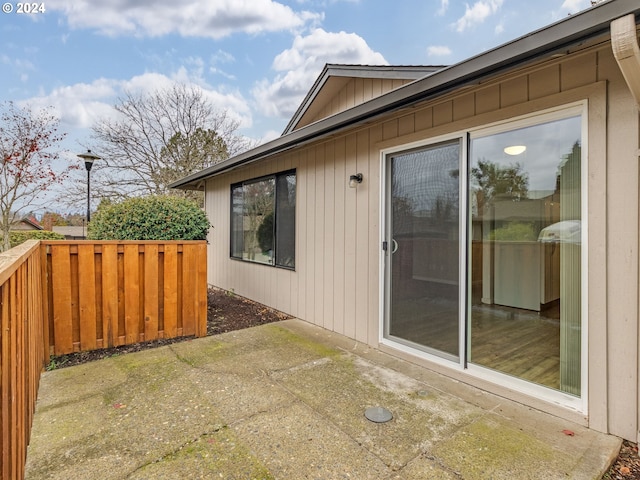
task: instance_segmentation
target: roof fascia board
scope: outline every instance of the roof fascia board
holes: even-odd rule
[[[424,101],[464,86],[476,83],[494,74],[558,52],[589,38],[608,33],[611,21],[628,14],[634,13],[637,22],[640,15],[640,4],[635,0],[609,0],[496,48],[417,80],[381,96],[330,117],[297,130],[222,162],[172,183],[171,188],[191,188],[201,180],[290,149],[407,106],[418,101]]]

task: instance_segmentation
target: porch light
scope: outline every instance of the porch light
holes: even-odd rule
[[[522,154],[526,149],[528,147],[521,145],[516,145],[512,146],[508,146],[504,148],[504,152],[509,155],[513,156]]]
[[[358,174],[351,175],[349,178],[349,186],[350,188],[354,188],[363,181],[363,177],[362,173],[356,173]]]

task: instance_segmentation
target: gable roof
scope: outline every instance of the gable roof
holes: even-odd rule
[[[12,230],[43,230],[42,225],[33,217],[25,216],[18,220],[14,221],[11,227]]]
[[[392,91],[332,116],[291,132],[264,144],[174,182],[169,186],[174,188],[202,190],[205,179],[288,150],[371,120],[382,115],[401,109],[421,101],[432,99],[460,88],[476,84],[499,73],[504,73],[545,58],[566,54],[573,49],[580,49],[610,37],[610,25],[612,21],[628,14],[634,14],[637,25],[640,15],[640,2],[636,0],[609,0],[507,43],[454,65],[435,72]]]
[[[326,64],[308,93],[284,130],[283,135],[290,133],[296,129],[309,124],[316,118],[320,110],[352,79],[368,79],[413,81],[445,67],[443,66],[400,66],[378,65],[358,65]]]

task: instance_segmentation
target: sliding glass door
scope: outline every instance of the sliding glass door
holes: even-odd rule
[[[460,253],[459,214],[459,171],[461,150],[460,140],[395,154],[388,158],[388,170],[390,203],[388,207],[389,222],[388,281],[389,314],[386,329],[389,337],[437,355],[456,360],[459,356],[459,275]]]
[[[566,394],[565,399],[582,396],[582,284],[583,115],[581,106],[507,124],[461,133],[458,139],[385,154],[386,181],[385,232],[385,340],[448,360],[476,374],[498,379],[508,385],[516,379]]]
[[[469,245],[470,259],[470,299],[468,361],[493,370],[573,395],[580,395],[581,325],[581,116],[573,116],[512,130],[483,133],[472,136],[470,147],[469,197],[470,201]]]

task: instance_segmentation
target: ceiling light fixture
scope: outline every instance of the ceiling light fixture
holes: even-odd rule
[[[504,148],[504,152],[509,155],[513,156],[522,154],[526,149],[528,147],[521,145],[516,145],[512,146],[509,146]]]

